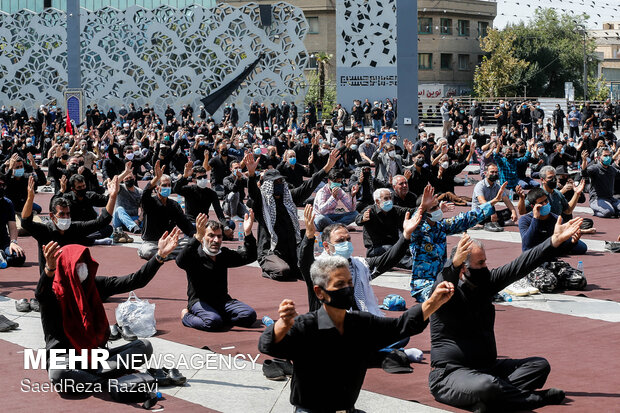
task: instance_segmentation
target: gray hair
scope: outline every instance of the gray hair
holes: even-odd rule
[[[376,201],[380,200],[382,192],[385,191],[390,192],[390,190],[386,188],[378,188],[380,189],[376,189],[373,193],[373,199]]]
[[[392,186],[395,186],[397,182],[397,179],[400,178],[404,178],[406,179],[404,175],[395,175],[392,179]]]
[[[472,244],[477,246],[479,248],[484,251],[484,247],[483,243],[479,240],[478,239],[470,238],[472,242]],[[450,256],[450,261],[452,261],[458,247],[458,245],[456,245],[452,248]],[[464,263],[466,265],[465,266],[469,267],[470,261],[470,256],[469,254]]]
[[[551,171],[555,173],[555,168],[549,165],[545,165],[547,166],[544,166],[540,169],[539,174],[542,177],[540,178],[545,178],[547,177],[547,173]]]
[[[310,269],[310,273],[313,284],[326,289],[329,282],[330,274],[334,271],[341,268],[349,268],[349,263],[347,259],[341,256],[331,255],[326,256],[322,255],[315,260]]]
[[[159,183],[161,186],[161,181],[165,179],[169,180],[170,182],[172,181],[170,175],[164,174],[163,173],[160,179]]]

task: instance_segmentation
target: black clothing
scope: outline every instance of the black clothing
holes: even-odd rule
[[[41,223],[33,222],[33,214],[27,217],[22,217],[22,227],[27,231],[37,240],[39,248],[39,265],[40,271],[44,271],[45,262],[45,258],[41,247],[51,241],[56,241],[61,246],[72,244],[77,244],[89,246],[93,244],[93,240],[88,238],[89,235],[104,228],[110,224],[112,217],[104,207],[99,215],[95,220],[87,221],[72,221],[69,228],[61,234],[53,222]]]
[[[271,356],[293,361],[294,371],[292,380],[290,401],[293,405],[321,411],[333,411],[353,408],[364,380],[367,368],[367,363],[379,349],[405,338],[423,331],[427,323],[423,318],[421,305],[412,307],[397,318],[376,317],[369,313],[353,311],[345,314],[343,335],[339,333],[324,308],[296,317],[294,325],[279,343],[274,342],[273,325],[267,327],[260,338],[258,347],[260,351]],[[329,366],[328,372],[320,366]]]
[[[212,168],[211,173],[211,185],[223,185],[223,179],[231,173],[230,164],[235,160],[230,156],[222,157],[221,155],[217,155],[209,160],[209,164]]]
[[[9,170],[5,179],[6,188],[5,192],[5,196],[11,200],[17,213],[21,213],[26,201],[28,193],[28,182],[31,175],[35,178],[35,185],[46,185],[46,177],[39,167],[31,173],[24,173],[23,177],[17,178],[12,175],[14,170]]]
[[[213,190],[209,188],[201,188],[194,184],[190,184],[189,179],[182,177],[174,183],[172,191],[185,197],[186,210],[185,212],[190,221],[194,223],[199,213],[203,213],[209,216],[209,211],[212,205],[217,218],[224,226],[228,225],[223,213],[218,197],[217,193]]]
[[[392,195],[393,202],[395,206],[397,206],[405,208],[416,208],[417,204],[417,196],[410,191],[409,190],[406,194],[404,199],[402,199],[397,195],[394,192]]]
[[[292,270],[296,269],[297,265],[297,244],[296,237],[293,230],[294,226],[283,202],[276,202],[276,221],[273,228],[279,239],[274,252],[281,258],[288,262]],[[248,193],[253,202],[252,206],[255,218],[258,224],[258,253],[259,261],[270,253],[271,245],[271,236],[267,229],[264,219],[262,194],[256,183],[256,176],[250,176],[248,182]],[[297,206],[301,206],[327,174],[322,170],[313,175],[311,179],[307,180],[299,187],[289,190],[293,201]]]
[[[195,230],[191,222],[190,222],[180,206],[175,200],[168,198],[164,205],[157,195],[152,196],[154,188],[149,182],[143,191],[141,201],[143,210],[144,224],[142,230],[142,239],[145,241],[158,241],[161,236],[167,231],[172,231],[177,225],[184,234],[190,236],[194,234]]]
[[[234,250],[224,247],[214,260],[205,253],[200,242],[194,236],[175,259],[178,267],[186,271],[188,283],[187,291],[188,299],[188,310],[197,302],[202,301],[217,309],[223,308],[224,304],[232,299],[228,293],[228,268],[240,267],[254,262],[257,257],[256,238],[251,234],[244,238],[244,247]]]
[[[41,319],[46,345],[46,350],[55,349],[72,349],[73,347],[64,332],[62,316],[62,311],[56,296],[52,288],[53,282],[53,278],[48,277],[43,270],[35,292],[35,298],[39,301],[41,309]],[[128,292],[146,286],[153,278],[162,264],[160,264],[154,256],[148,261],[135,273],[120,277],[116,276],[95,276],[95,284],[102,301],[106,301],[110,296]]]
[[[374,204],[361,211],[355,220],[356,224],[363,227],[363,236],[364,246],[368,249],[370,249],[384,245],[393,245],[399,240],[399,230],[402,230],[403,222],[407,211],[414,213],[416,209],[402,208],[395,205],[389,212],[384,212],[378,205]],[[368,221],[363,222],[363,217],[366,209],[370,209],[370,217]]]
[[[52,203],[56,198],[61,197],[65,198],[69,203],[70,212],[72,221],[89,221],[97,219],[98,215],[94,208],[95,207],[105,207],[108,201],[108,197],[104,195],[101,195],[91,191],[87,191],[83,199],[80,201],[74,191],[68,191],[65,193],[58,192],[50,199],[50,211]]]

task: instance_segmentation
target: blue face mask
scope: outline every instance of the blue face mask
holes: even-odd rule
[[[330,182],[330,189],[339,188],[342,186],[342,183],[336,182]]]
[[[296,163],[296,158],[289,158],[288,161],[290,165],[295,165]]]
[[[611,156],[607,155],[602,157],[602,164],[606,166],[607,166],[611,165],[612,161],[612,160]]]
[[[351,257],[353,252],[353,244],[349,241],[345,241],[338,243],[334,244],[334,255],[338,255],[343,257],[347,259]]]
[[[262,155],[261,154],[261,149],[258,148],[254,150],[254,154],[258,156]]]
[[[16,177],[22,177],[24,174],[24,168],[19,168],[14,170],[13,175]]]
[[[161,196],[166,198],[170,196],[171,192],[171,187],[161,187],[160,192],[160,194]]]
[[[304,144],[308,144],[309,143],[309,139],[308,138],[304,138],[303,141]]]
[[[393,201],[391,200],[386,200],[388,201],[384,201],[381,207],[382,210],[386,212],[389,212],[393,207]]]
[[[551,205],[548,203],[546,204],[540,208],[540,215],[543,216],[547,216],[551,211]]]

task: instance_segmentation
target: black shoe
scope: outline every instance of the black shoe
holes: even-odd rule
[[[137,337],[131,330],[128,326],[124,326],[120,329],[120,333],[122,338],[127,341],[134,341],[138,338]]]
[[[292,377],[293,373],[293,365],[289,360],[275,359],[273,361],[276,365],[280,367],[286,376],[291,377]]]
[[[121,333],[118,325],[116,324],[112,325],[110,325],[110,333],[109,340],[111,341],[115,341],[120,339],[121,337]]]
[[[550,389],[537,392],[543,399],[543,403],[546,405],[560,405],[565,398],[565,393],[563,390],[555,388],[550,388]]]
[[[265,360],[263,367],[263,373],[266,378],[270,380],[279,381],[285,380],[286,376],[280,365],[273,360]]]
[[[154,369],[147,369],[147,371],[156,381],[159,386],[163,386],[164,387],[173,385],[173,383],[168,374],[164,369],[156,368]]]
[[[475,404],[471,408],[473,413],[484,413],[488,412],[488,409],[486,405],[482,402],[479,402]]]
[[[38,300],[35,299],[35,298],[31,298],[29,303],[31,311],[40,312],[40,306]]]
[[[186,377],[182,375],[178,369],[174,368],[170,369],[164,368],[163,371],[167,373],[167,376],[173,385],[182,386],[186,383],[187,379]]]
[[[489,222],[484,225],[484,229],[487,231],[494,232],[503,232],[504,230],[498,223],[494,222]]]
[[[9,326],[11,330],[16,328],[20,325],[16,322],[10,320],[4,316],[5,315],[0,314],[0,322]]]
[[[31,311],[30,304],[28,300],[24,298],[24,299],[17,300],[15,303],[16,310],[19,312],[29,312]]]

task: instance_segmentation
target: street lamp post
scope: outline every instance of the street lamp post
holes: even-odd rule
[[[583,83],[584,83],[583,87],[584,91],[584,104],[587,100],[588,79],[587,70],[587,33],[586,29],[584,25],[578,24],[577,26],[583,34],[583,48],[584,46],[583,54]]]

